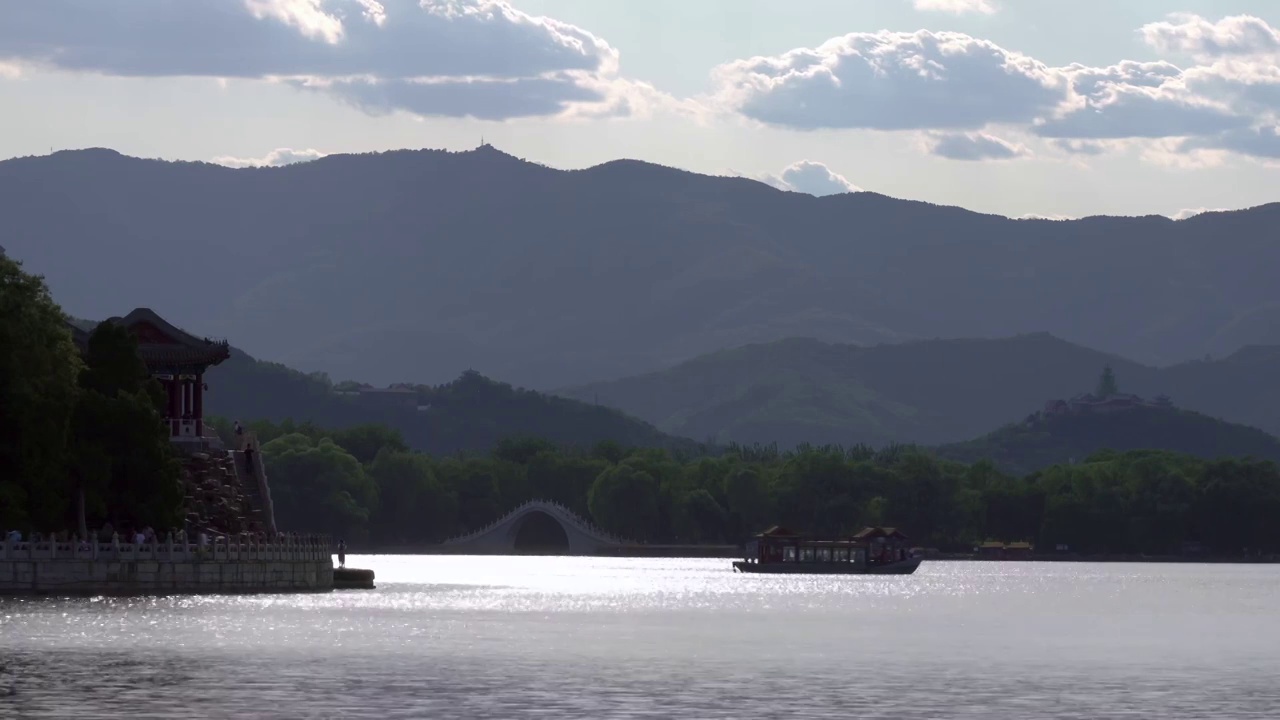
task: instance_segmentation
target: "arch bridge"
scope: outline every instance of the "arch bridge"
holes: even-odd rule
[[[478,530],[446,540],[442,544],[442,548],[452,553],[467,554],[501,554],[528,553],[574,555],[595,555],[604,548],[629,543],[601,529],[579,516],[562,504],[543,500],[531,500],[519,506],[503,517]]]

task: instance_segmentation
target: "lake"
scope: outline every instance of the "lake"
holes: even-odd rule
[[[376,570],[379,589],[316,595],[69,600],[0,600],[0,717],[7,718],[671,718],[1230,718],[1280,716],[1280,565],[1239,565],[927,562],[911,577],[766,576],[733,574],[728,560],[429,556],[350,556],[348,565]]]

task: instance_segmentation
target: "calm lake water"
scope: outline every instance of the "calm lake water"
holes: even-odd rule
[[[348,564],[376,570],[379,589],[321,595],[0,601],[0,718],[691,718],[1280,718],[1280,566],[927,562],[910,577],[811,577],[734,575],[727,560],[356,556]]]

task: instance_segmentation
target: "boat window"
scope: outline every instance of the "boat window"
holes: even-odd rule
[[[784,562],[796,562],[796,548],[793,546],[788,546],[784,548],[783,559]]]
[[[801,562],[812,562],[814,559],[814,548],[810,547],[801,548],[801,557],[800,555]]]
[[[850,552],[848,548],[837,548],[835,551],[835,561],[840,562],[848,562],[850,558]]]
[[[817,548],[817,558],[819,562],[831,562],[831,548],[825,547]]]
[[[865,562],[865,551],[859,548],[854,551],[854,555],[853,562],[860,563]]]

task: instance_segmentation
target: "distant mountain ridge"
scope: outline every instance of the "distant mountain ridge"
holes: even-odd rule
[[[136,159],[102,149],[0,161],[0,212],[6,220],[8,253],[45,277],[67,311],[88,316],[98,307],[160,306],[175,322],[223,336],[257,356],[370,382],[445,382],[466,367],[534,389],[560,387],[648,372],[726,348],[796,336],[863,345],[940,337],[997,337],[1041,331],[1148,363],[1168,363],[1280,341],[1280,287],[1270,277],[1280,258],[1273,230],[1280,220],[1280,204],[1174,221],[1162,217],[1017,220],[863,192],[819,198],[781,191],[749,179],[706,176],[635,161],[615,161],[584,170],[564,171],[526,162],[487,146],[471,152],[413,151],[333,156],[286,167],[233,169],[210,164]]]
[[[1280,463],[1280,440],[1258,429],[1214,419],[1201,414],[1174,408],[1136,407],[1110,413],[1088,414],[1037,414],[1020,423],[1013,423],[973,440],[941,446],[935,450],[940,457],[966,463],[990,460],[1004,472],[1023,475],[1055,465],[1081,462],[1102,451],[1126,452],[1136,450],[1171,451],[1208,459],[1251,457]]]
[[[660,372],[559,390],[564,396],[615,407],[677,435],[719,441],[839,444],[905,442],[931,445],[969,440],[1043,408],[1047,402],[1091,391],[1103,366],[1112,366],[1122,390],[1151,398],[1167,394],[1177,406],[1280,434],[1280,347],[1249,347],[1221,360],[1192,362],[1158,369],[1070,343],[1043,332],[993,340],[936,340],[867,347],[794,339],[746,346],[706,355]]]

